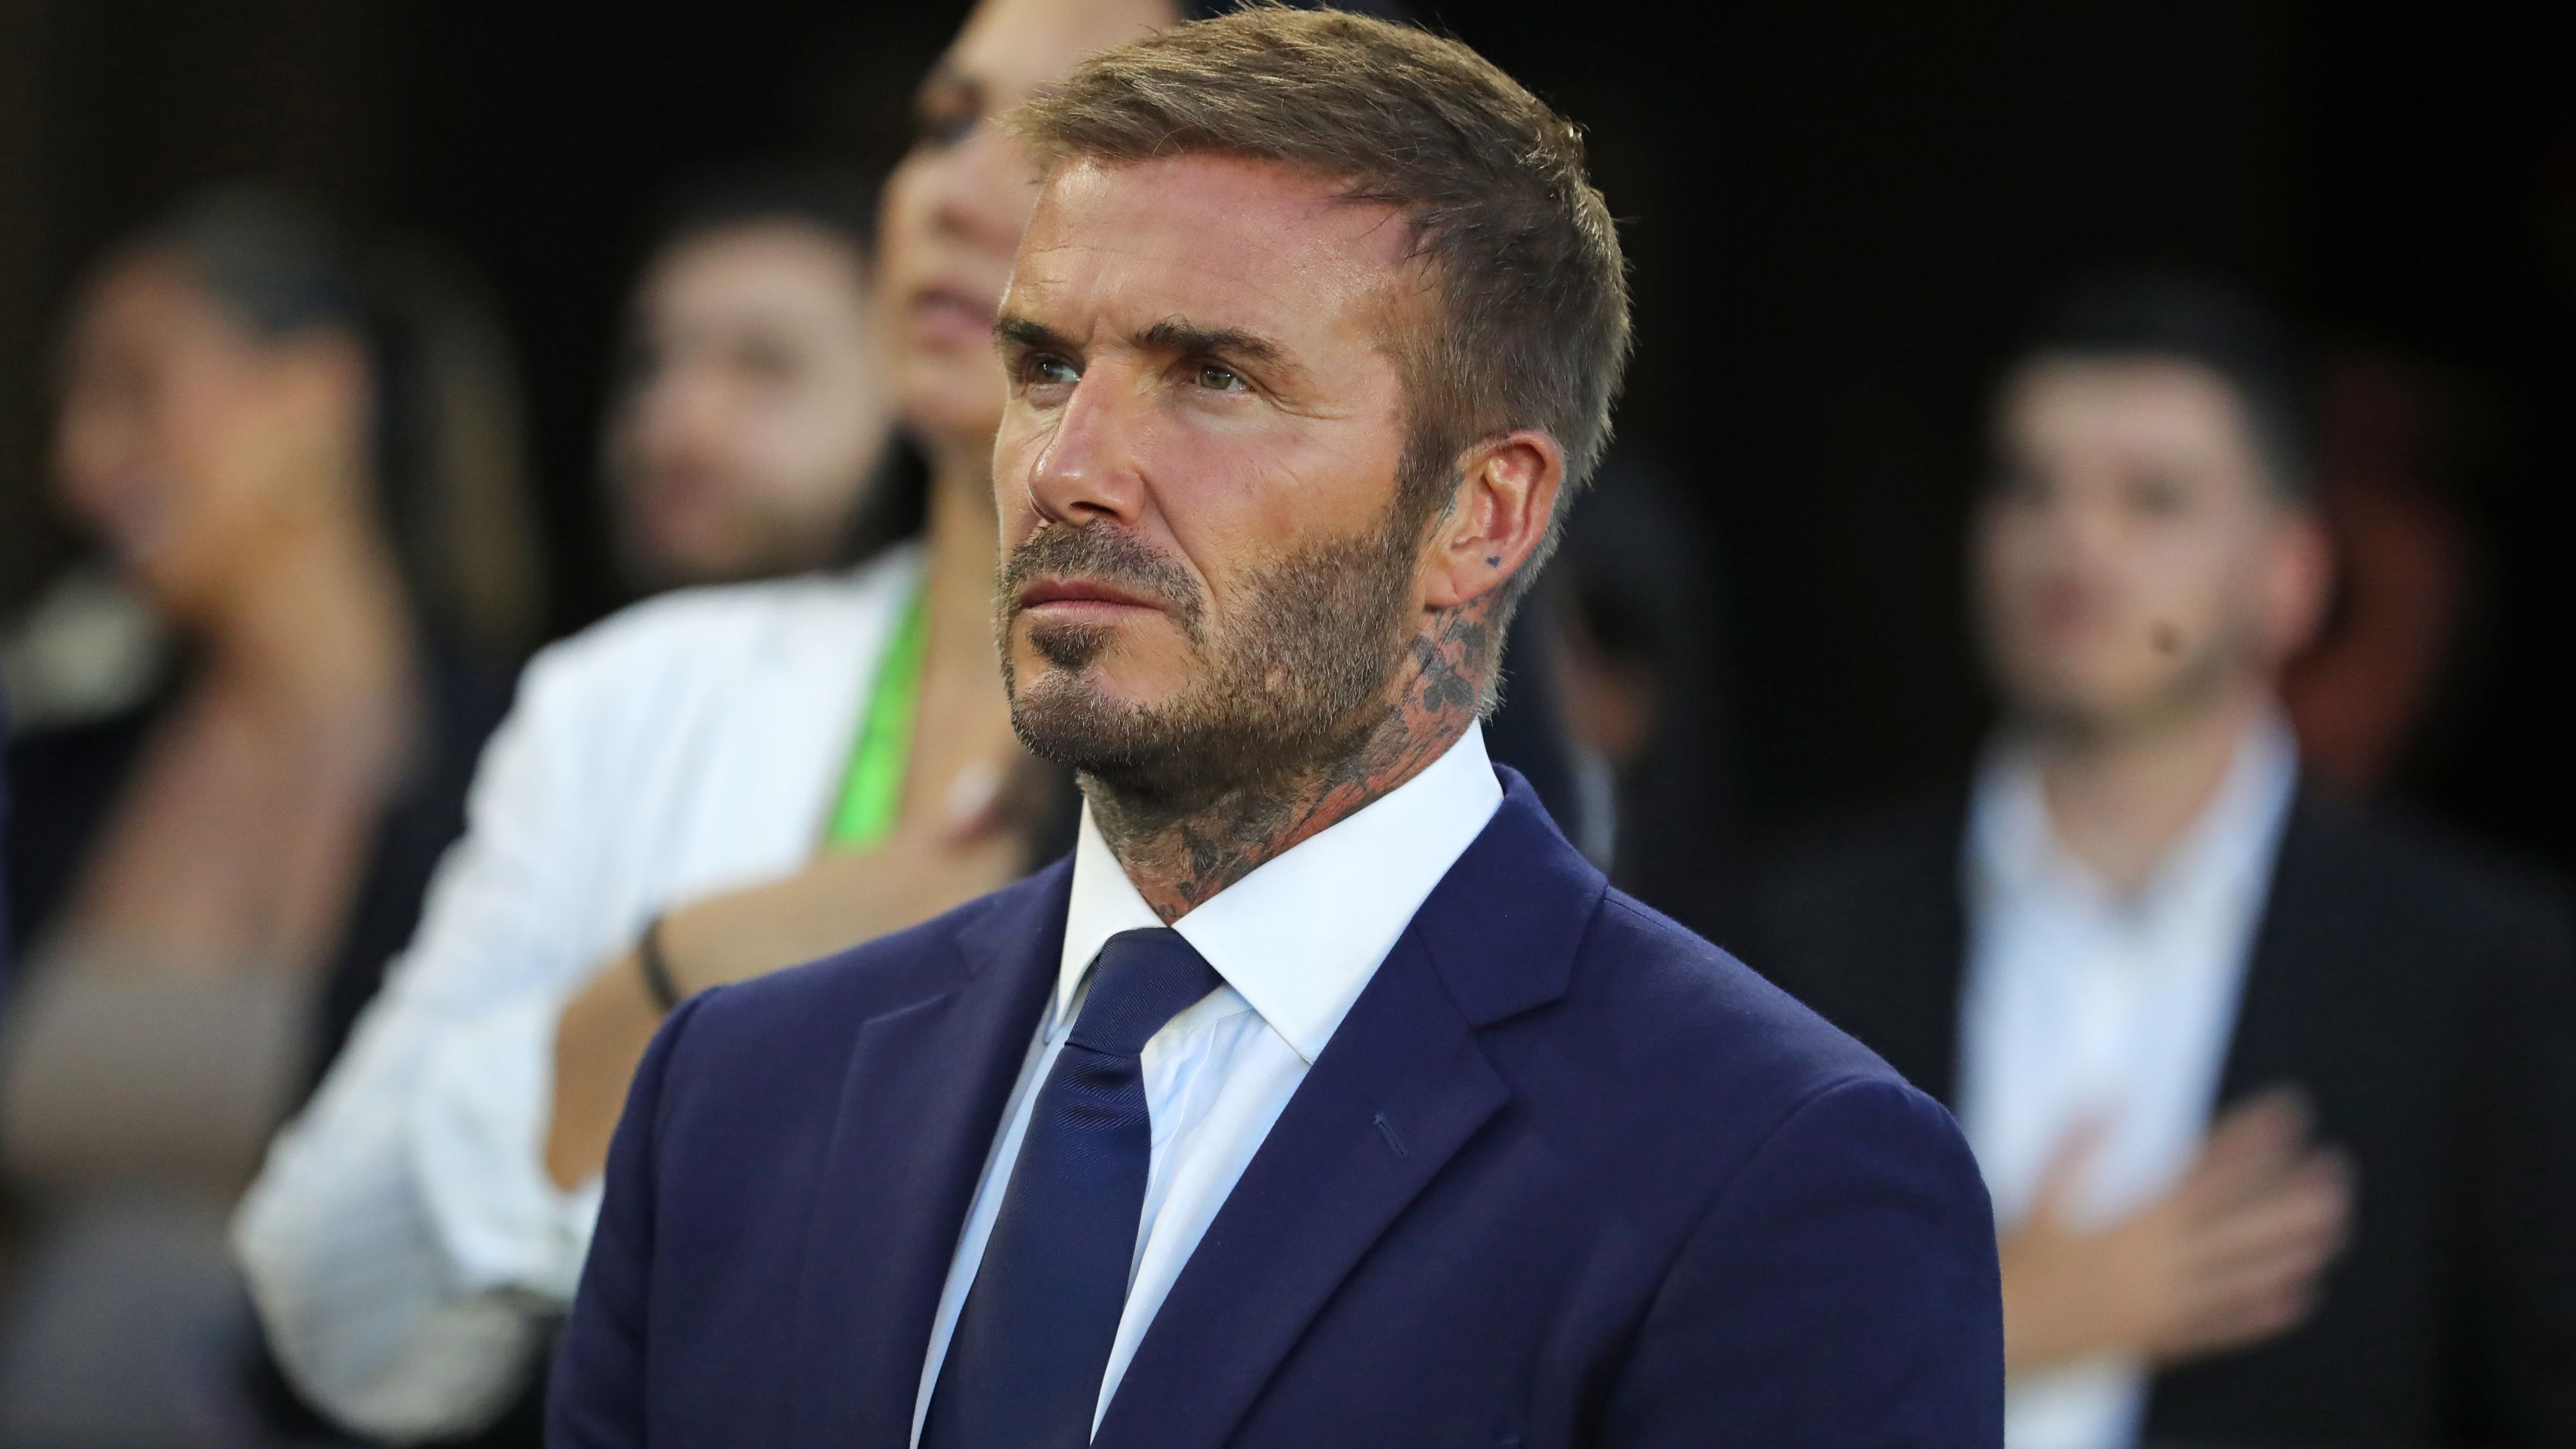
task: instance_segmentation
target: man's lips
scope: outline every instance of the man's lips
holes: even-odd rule
[[[1019,597],[1020,611],[1061,617],[1082,614],[1106,614],[1137,609],[1162,612],[1162,604],[1149,597],[1100,580],[1048,576],[1034,581],[1022,590]]]

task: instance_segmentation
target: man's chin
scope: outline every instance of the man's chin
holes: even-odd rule
[[[1039,758],[1078,771],[1122,776],[1159,752],[1153,720],[1148,711],[1116,699],[1085,671],[1048,668],[1032,677],[1024,676],[1014,681],[1011,709],[1013,727],[1024,746]]]
[[[2026,725],[2044,733],[2076,741],[2108,741],[2150,733],[2190,715],[2206,702],[2205,691],[2186,688],[2184,682],[2158,681],[2160,688],[2129,682],[2117,686],[2090,680],[2081,682],[2053,681],[2052,687],[2018,690],[2013,712]]]
[[[1104,625],[1035,619],[1024,616],[1014,622],[1019,644],[1037,657],[1022,663],[1037,666],[1045,675],[1086,673],[1116,641],[1114,631]]]

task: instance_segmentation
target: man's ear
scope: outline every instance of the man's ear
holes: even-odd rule
[[[2288,509],[2277,522],[2261,584],[2261,616],[2274,664],[2284,664],[2312,644],[2323,626],[2334,588],[2333,550],[2321,516],[2312,506],[2302,505]]]
[[[1425,606],[1436,610],[1458,607],[1495,591],[1529,560],[1545,539],[1564,480],[1564,455],[1555,439],[1541,430],[1520,429],[1475,443],[1460,456],[1459,479],[1448,512],[1436,522],[1425,559]]]

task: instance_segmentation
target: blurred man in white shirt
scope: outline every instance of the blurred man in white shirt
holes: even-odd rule
[[[2000,1224],[2013,1449],[2112,1449],[2141,1442],[2316,1443],[2563,1442],[2576,1423],[2563,1363],[2576,1349],[2576,1292],[2565,1224],[2576,1209],[2576,1092],[2562,915],[2464,852],[2305,786],[2274,686],[2327,607],[2329,570],[2312,498],[2300,369],[2280,327],[2249,302],[2191,279],[2129,276],[2076,287],[2045,312],[1995,394],[1992,473],[1972,531],[1977,624],[2005,717],[1968,789],[1828,842],[1772,882],[1753,960],[1953,1107],[1978,1156]]]

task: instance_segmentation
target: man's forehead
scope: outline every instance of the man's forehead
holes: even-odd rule
[[[1258,297],[1275,306],[1307,307],[1325,299],[1381,291],[1409,264],[1409,230],[1392,207],[1344,200],[1340,183],[1284,164],[1227,156],[1193,155],[1127,163],[1074,159],[1051,171],[1034,217],[1021,243],[1012,296],[1029,304],[1102,285],[1213,299]]]
[[[1199,270],[1257,278],[1313,273],[1344,273],[1372,284],[1406,263],[1410,232],[1391,206],[1344,201],[1340,182],[1281,163],[1212,154],[1126,162],[1072,159],[1049,174],[1019,251],[1023,267],[1052,253],[1132,253],[1188,263]]]
[[[2043,358],[2021,368],[2006,395],[2005,417],[2013,431],[2031,439],[2189,450],[2247,447],[2249,422],[2241,398],[2216,370],[2190,359],[2153,356]]]

